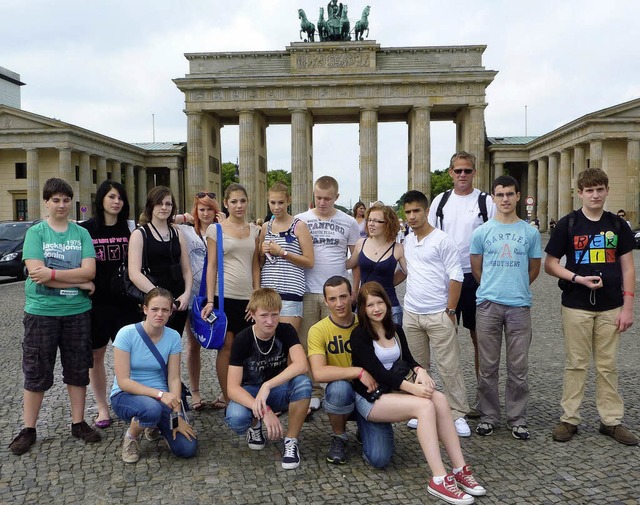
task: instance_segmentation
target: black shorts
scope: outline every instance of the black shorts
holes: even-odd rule
[[[227,331],[236,335],[245,328],[251,326],[252,322],[245,320],[245,312],[249,300],[243,300],[233,299],[225,297],[224,300],[224,311],[227,317],[228,324],[227,327]],[[214,299],[214,306],[218,309],[218,298],[217,295]]]
[[[68,316],[42,316],[25,313],[24,320],[23,358],[22,363],[24,375],[24,389],[34,392],[45,392],[53,386],[53,376],[57,352],[59,347],[63,374],[63,382],[68,385],[83,387],[89,385],[89,370],[93,365],[93,354],[91,346],[90,311],[79,314]]]
[[[113,305],[94,302],[91,312],[91,326],[92,348],[95,350],[106,346],[110,340],[113,341],[118,331],[123,327],[127,325],[142,321],[143,316],[141,311],[136,304],[122,305]]]
[[[476,327],[476,292],[479,285],[476,281],[471,273],[465,273],[460,297],[456,310],[457,317],[459,323],[461,314],[462,316],[463,326],[471,331],[474,331]]]

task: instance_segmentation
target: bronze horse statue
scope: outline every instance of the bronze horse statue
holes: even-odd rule
[[[350,34],[350,23],[348,17],[348,8],[345,4],[342,9],[341,24],[341,36],[343,41],[351,40]]]
[[[298,16],[301,20],[300,39],[310,42],[314,42],[314,37],[316,29],[315,25],[313,23],[309,22],[303,9],[298,9]],[[305,40],[301,34],[306,33],[307,39]]]
[[[355,39],[356,41],[360,40],[364,40],[364,36],[363,36],[365,29],[367,33],[367,38],[369,35],[369,27],[368,18],[370,11],[370,6],[366,6],[363,11],[362,16],[360,20],[356,22],[354,31],[355,33]]]
[[[327,23],[324,18],[324,7],[319,7],[319,18],[317,24],[317,28],[318,34],[320,41],[324,41],[328,40],[328,30]]]

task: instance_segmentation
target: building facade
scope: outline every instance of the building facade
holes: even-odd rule
[[[606,209],[615,213],[620,209],[624,209],[633,228],[637,228],[640,217],[640,99],[636,99],[588,114],[539,137],[488,137],[487,158],[490,162],[492,178],[507,172],[520,181],[522,197],[519,213],[522,218],[528,215],[524,196],[532,196],[535,202],[529,212],[530,217],[539,217],[541,231],[547,230],[549,221],[557,219],[580,207],[576,185],[577,175],[586,168],[601,168],[608,174],[610,186]]]

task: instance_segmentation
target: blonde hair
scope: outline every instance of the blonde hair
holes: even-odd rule
[[[275,310],[280,311],[282,307],[282,300],[279,294],[274,289],[268,288],[261,288],[254,290],[247,306],[248,310],[255,313],[259,308],[267,311],[273,311]]]
[[[315,181],[315,186],[323,190],[334,189],[337,195],[339,191],[339,187],[338,183],[336,179],[330,176],[321,176]]]

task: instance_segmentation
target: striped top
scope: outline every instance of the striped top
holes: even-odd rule
[[[266,259],[261,272],[261,287],[271,288],[277,291],[283,300],[298,301],[302,301],[305,290],[305,282],[304,269],[294,264],[282,257],[272,257],[273,261]],[[298,237],[295,234],[295,227],[300,220],[295,217],[292,223],[288,230],[278,233],[272,233],[272,226],[273,220],[268,222],[265,236],[265,240],[275,242],[289,253],[302,254],[301,248]]]

